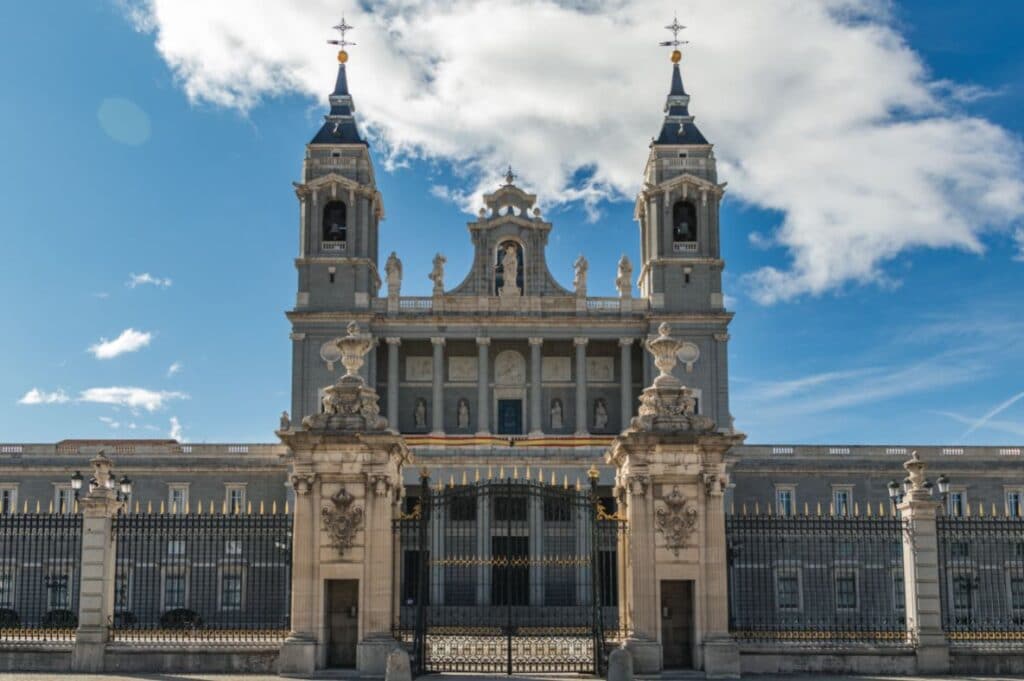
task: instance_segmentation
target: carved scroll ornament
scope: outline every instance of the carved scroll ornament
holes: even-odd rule
[[[355,498],[342,487],[336,494],[331,497],[331,505],[323,508],[321,513],[323,525],[330,536],[332,545],[338,550],[340,556],[352,546],[357,532],[362,526],[364,515],[363,509],[353,505]]]
[[[678,557],[679,549],[685,547],[687,540],[696,528],[698,519],[697,509],[690,505],[690,500],[683,496],[677,488],[673,488],[672,492],[664,498],[665,507],[657,509],[655,523],[657,529],[665,535],[666,544]]]

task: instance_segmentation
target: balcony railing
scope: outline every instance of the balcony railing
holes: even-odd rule
[[[694,253],[698,251],[698,242],[694,241],[681,242],[677,241],[673,243],[673,253]]]

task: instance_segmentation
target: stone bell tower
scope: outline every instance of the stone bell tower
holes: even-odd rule
[[[378,271],[378,226],[384,212],[381,196],[376,187],[374,169],[367,142],[362,137],[355,121],[355,105],[349,90],[346,68],[349,54],[343,48],[338,54],[338,68],[335,86],[329,98],[330,108],[322,126],[306,147],[301,183],[294,183],[300,206],[300,225],[296,311],[368,310],[372,299],[380,287]],[[345,31],[352,29],[344,21],[336,27],[341,33],[342,39],[328,42],[342,46],[349,45],[344,38]]]
[[[689,110],[690,97],[684,88],[679,65],[681,54],[677,48],[672,54],[672,78],[662,128],[651,144],[644,172],[643,188],[636,200],[635,217],[640,224],[641,250],[640,290],[642,297],[649,298],[653,311],[705,313],[723,310],[721,278],[724,263],[721,259],[719,233],[719,209],[726,185],[718,183],[713,147],[698,129]],[[683,28],[675,22],[669,30]],[[677,39],[668,44],[682,44]]]

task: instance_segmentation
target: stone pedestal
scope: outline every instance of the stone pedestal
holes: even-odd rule
[[[703,665],[706,678],[740,678],[741,666],[741,660],[738,645],[730,636],[727,635],[715,638],[706,638],[703,644]]]
[[[317,645],[314,639],[306,639],[292,634],[281,646],[278,661],[278,673],[287,676],[310,676],[316,671]]]
[[[633,673],[643,675],[660,673],[662,669],[662,647],[660,641],[631,637],[623,643],[623,647],[628,651],[632,658]]]

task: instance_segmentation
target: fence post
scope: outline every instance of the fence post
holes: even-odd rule
[[[72,671],[104,672],[104,657],[113,610],[115,562],[112,531],[113,517],[123,507],[112,485],[107,485],[111,479],[111,462],[102,451],[91,461],[95,485],[79,503],[83,519],[81,549],[81,568],[78,625],[72,656]]]
[[[903,541],[906,630],[916,649],[917,674],[948,673],[950,664],[948,642],[942,626],[938,555],[937,515],[941,505],[932,499],[925,485],[925,465],[914,451],[912,459],[903,464],[909,475],[910,485],[902,502],[897,506],[904,523]]]

